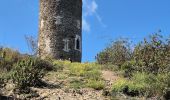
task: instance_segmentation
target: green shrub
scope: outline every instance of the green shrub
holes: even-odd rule
[[[11,49],[9,48],[3,48],[1,52],[1,56],[4,60],[12,62],[17,62],[21,57],[19,52]]]
[[[135,61],[129,61],[125,62],[121,67],[121,70],[124,71],[124,76],[127,77],[131,77],[133,72],[135,71],[136,63]]]
[[[164,95],[167,95],[169,93],[170,85],[170,80],[169,76],[170,76],[169,74],[157,74],[159,75],[150,74],[143,72],[144,73],[138,72],[137,73],[133,73],[132,77],[130,78],[132,79],[126,79],[122,78],[118,80],[118,81],[113,84],[112,88],[112,92],[121,92],[128,95],[133,96],[140,96],[138,95],[149,97],[156,96],[160,97]]]
[[[122,78],[118,80],[113,84],[112,89],[113,92],[123,92],[124,88],[128,85],[128,81],[125,79]]]
[[[54,70],[54,65],[50,62],[46,60],[38,59],[36,59],[36,66],[40,66],[41,68],[47,70],[45,71],[50,71]]]
[[[26,58],[26,59],[19,61],[15,66],[12,71],[12,73],[11,77],[13,81],[16,85],[16,88],[22,89],[26,88],[30,86],[34,86],[39,85],[39,83],[41,79],[44,75],[44,72],[42,67],[38,64],[37,64],[39,60],[36,58]]]
[[[133,53],[133,57],[136,61],[140,61],[139,60],[143,62],[144,64],[143,72],[144,71],[150,73],[154,73],[156,74],[160,72],[168,72],[169,63],[170,55],[170,45],[169,43],[170,41],[165,39],[160,35],[156,33],[156,34],[151,35],[149,39],[144,39],[144,41],[138,44],[135,48]]]
[[[21,59],[21,56],[18,51],[15,51],[9,48],[1,48],[0,53],[0,68],[1,70],[10,71],[12,68],[13,64],[14,64],[19,60]]]
[[[103,89],[105,85],[104,81],[100,80],[88,80],[87,85],[89,87],[94,89],[99,90]]]
[[[71,62],[69,61],[64,61],[54,60],[53,62],[54,70],[57,71],[62,71],[65,67],[69,67],[69,66]]]
[[[86,71],[83,76],[87,79],[96,80],[100,80],[101,78],[101,71],[98,69],[91,69],[93,70]]]
[[[98,75],[101,73],[98,71],[100,68],[100,66],[94,63],[81,63],[83,64],[79,63],[73,63],[69,66],[70,74],[73,75],[85,77],[87,76],[88,77],[90,76],[87,74],[92,74],[95,75],[92,73],[96,73]]]
[[[143,95],[145,91],[146,85],[145,84],[141,84],[131,80],[121,79],[118,80],[118,81],[113,84],[112,88],[112,92],[121,92],[130,96],[136,96]]]
[[[142,61],[138,61],[132,60],[131,61],[127,61],[121,66],[121,70],[124,72],[124,76],[127,77],[131,77],[134,72],[139,72],[137,71],[142,72],[143,72],[143,70],[144,66],[142,65],[144,65]]]
[[[107,47],[97,55],[96,59],[99,64],[111,64],[120,66],[125,67],[125,69],[131,70],[133,69],[137,71],[143,72],[143,71],[156,74],[160,72],[164,72],[165,73],[169,72],[170,68],[170,62],[169,64],[170,56],[170,39],[164,38],[158,33],[154,33],[156,34],[152,34],[148,39],[145,39],[141,42],[137,44],[134,48],[134,50],[133,51],[131,47],[130,49],[130,44],[125,40],[120,40],[113,42]],[[130,71],[129,73],[131,73]],[[133,63],[134,62],[136,63]],[[107,66],[106,67],[107,69]]]
[[[84,81],[78,79],[75,79],[71,80],[69,88],[70,86],[70,88],[79,89],[85,87],[85,85]]]
[[[98,64],[94,63],[71,63],[69,67],[70,73],[72,75],[77,76],[83,78],[83,80],[86,82],[81,84],[83,85],[81,86],[84,86],[92,88],[99,90],[104,88],[104,81],[102,80],[100,68],[101,70],[101,68]],[[80,83],[79,85],[80,82],[76,82],[73,84],[77,84],[79,88]]]
[[[150,94],[151,96],[157,94],[159,96],[166,95],[170,89],[170,73],[163,73],[153,76],[152,77],[152,83],[150,83]]]
[[[96,59],[99,64],[106,64],[110,63],[111,64],[118,65],[118,66],[123,64],[123,63],[131,58],[131,52],[129,44],[127,40],[123,39],[119,39],[119,40],[112,42],[108,47],[98,54],[97,53]]]

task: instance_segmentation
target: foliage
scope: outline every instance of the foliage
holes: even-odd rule
[[[15,51],[11,49],[7,48],[1,48],[0,53],[0,69],[6,71],[10,71],[11,70],[14,63],[16,63],[20,58],[21,60],[21,57],[18,51]]]
[[[61,71],[65,68],[63,67],[69,67],[71,63],[70,61],[64,61],[56,60],[52,60],[53,66],[54,67],[53,70],[56,71]]]
[[[121,92],[128,95],[133,96],[145,95],[143,94],[146,92],[146,88],[148,87],[144,80],[141,81],[139,78],[140,81],[137,80],[139,79],[135,80],[129,80],[122,78],[120,79],[113,84],[112,88],[112,92]]]
[[[12,71],[12,73],[11,77],[13,81],[16,85],[17,88],[22,89],[27,88],[29,86],[34,86],[38,85],[41,79],[44,75],[44,73],[43,69],[39,63],[37,62],[40,61],[36,58],[27,58],[25,59],[24,59],[18,62],[15,66]]]
[[[97,80],[101,78],[101,73],[99,69],[100,69],[100,66],[94,63],[86,63],[82,64],[78,63],[72,63],[69,68],[71,76],[72,75],[74,75],[87,78],[88,79],[93,79]]]
[[[156,94],[160,96],[165,95],[170,91],[170,73],[165,73],[163,74],[159,74],[154,77],[152,77],[152,82],[150,82],[150,86],[151,90],[150,88],[150,94],[148,95],[155,95]]]
[[[134,94],[137,95],[144,95],[148,97],[153,96],[161,96],[168,97],[170,94],[170,80],[169,76],[170,64],[170,39],[166,38],[164,38],[158,32],[151,35],[149,38],[145,39],[134,47],[133,49],[126,45],[127,42],[119,42],[121,41],[114,42],[108,47],[97,55],[97,61],[99,64],[103,64],[104,67],[101,68],[105,69],[109,69],[111,70],[116,69],[119,71],[123,72],[124,75],[127,79],[122,78],[115,83],[113,85],[113,91],[118,92],[122,92],[128,95],[134,96]]]
[[[157,74],[159,75],[144,73],[146,72],[136,72],[138,73],[133,73],[132,77],[129,79],[122,78],[118,80],[118,81],[113,84],[112,88],[112,92],[119,92],[132,96],[144,96],[149,97],[156,96],[160,97],[164,95],[167,95],[169,91],[170,87],[170,75],[169,73],[163,74]]]
[[[79,77],[83,77],[85,82],[84,81],[84,86],[85,86],[96,89],[97,90],[103,89],[104,87],[104,82],[101,77],[101,75],[100,68],[101,68],[98,64],[94,63],[82,63],[84,64],[76,63],[72,63],[69,68],[71,76],[72,75],[74,75]],[[82,84],[83,86],[83,83]]]
[[[49,61],[44,59],[44,60],[37,58],[36,59],[36,66],[40,66],[42,68],[47,71],[51,71],[54,70],[54,65]]]
[[[124,72],[124,76],[127,77],[131,77],[134,72],[141,71],[143,67],[143,62],[142,61],[138,61],[138,62],[134,60],[130,60],[132,61],[127,61],[123,64],[121,66],[121,70]]]
[[[99,64],[106,64],[110,63],[116,65],[122,65],[123,63],[131,58],[131,53],[130,46],[127,40],[123,39],[119,39],[121,40],[114,41],[104,50],[98,54],[97,55],[96,59]]]
[[[85,85],[84,81],[80,80],[81,79],[76,79],[74,78],[70,83],[70,88],[79,89],[85,87]]]
[[[88,80],[87,82],[87,86],[91,88],[93,88],[97,90],[99,90],[103,89],[105,85],[104,81],[100,80]]]
[[[156,34],[152,34],[148,39],[145,39],[134,47],[134,51],[131,47],[130,49],[130,44],[125,40],[118,40],[114,42],[112,42],[110,46],[106,47],[106,49],[101,52],[97,55],[96,59],[99,64],[106,64],[110,63],[114,65],[118,65],[120,68],[121,69],[125,71],[125,73],[132,73],[135,71],[145,72],[157,74],[163,72],[169,72],[170,68],[170,39],[162,38],[164,37],[158,34],[160,33],[154,33]],[[115,68],[110,68],[113,69]]]
[[[168,72],[170,68],[169,66],[170,62],[169,64],[170,56],[170,47],[169,43],[170,41],[165,39],[160,35],[156,33],[156,34],[151,35],[149,39],[144,39],[144,42],[139,43],[135,48],[133,53],[133,57],[138,63],[138,61],[142,61],[143,63],[143,68],[140,70],[153,73],[165,72]]]

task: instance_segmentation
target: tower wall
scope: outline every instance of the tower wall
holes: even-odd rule
[[[82,0],[40,0],[40,6],[39,25],[39,37],[38,46],[39,50],[38,50],[40,58],[51,57],[56,59],[73,60],[71,61],[81,62],[82,52]]]

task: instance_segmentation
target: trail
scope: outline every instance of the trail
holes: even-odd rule
[[[112,71],[104,70],[102,72],[102,77],[103,77],[106,82],[107,80],[107,86],[110,87],[111,87],[112,84],[120,78],[116,75],[117,74]]]

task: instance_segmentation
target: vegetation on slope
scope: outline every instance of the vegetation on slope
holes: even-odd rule
[[[65,61],[55,60],[50,58],[42,59],[33,56],[27,55],[23,55],[16,51],[8,48],[4,48],[0,49],[0,73],[0,94],[3,94],[4,90],[8,84],[14,84],[13,90],[14,94],[31,94],[35,92],[31,88],[47,87],[50,88],[55,88],[57,87],[63,89],[68,93],[69,89],[73,89],[80,94],[83,94],[79,90],[85,88],[91,88],[97,91],[102,91],[104,96],[108,96],[113,99],[116,97],[119,98],[123,97],[123,95],[129,98],[151,98],[153,97],[159,99],[165,98],[166,99],[170,99],[170,39],[165,39],[158,34],[154,34],[147,39],[138,44],[132,49],[128,41],[121,39],[111,43],[106,49],[99,53],[96,57],[97,63],[72,63],[69,61]],[[109,70],[118,75],[119,78],[116,78],[110,86],[110,82],[108,85],[108,80],[104,79],[102,75],[102,70]],[[40,94],[34,95],[36,96]]]
[[[113,84],[113,91],[111,92],[120,92],[126,95],[133,96],[157,97],[160,98],[163,96],[167,99],[170,99],[170,47],[170,42],[169,38],[165,39],[160,35],[156,33],[156,34],[151,35],[149,39],[145,39],[140,43],[135,46],[134,49],[130,48],[129,49],[130,45],[126,40],[119,40],[115,42],[114,42],[110,45],[104,50],[98,54],[96,58],[98,63],[103,65],[103,67],[107,65],[111,67],[105,67],[111,69],[116,70],[122,73],[122,76],[124,76],[124,78],[122,78]]]

